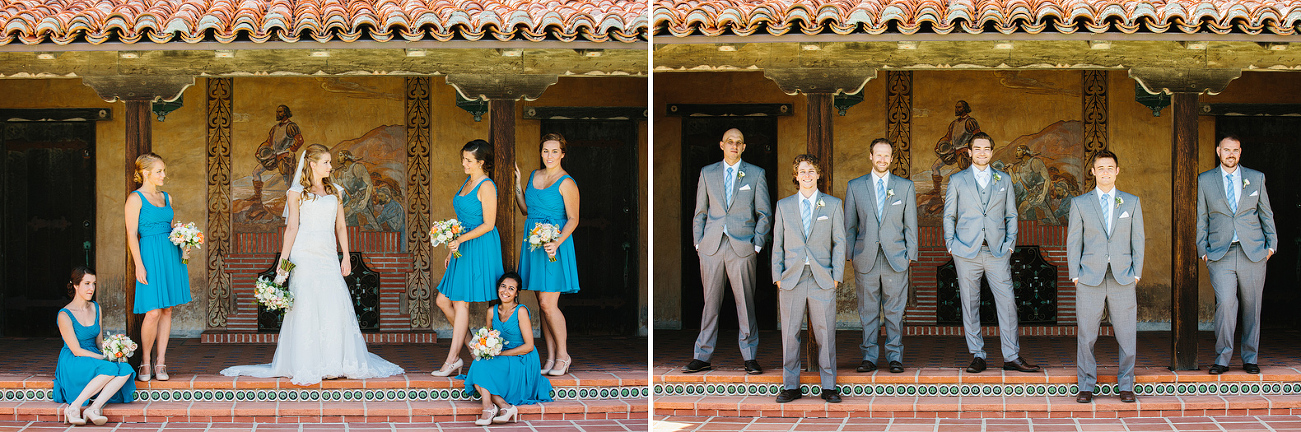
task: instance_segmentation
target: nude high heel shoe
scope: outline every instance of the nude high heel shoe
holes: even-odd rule
[[[138,371],[137,376],[137,380],[144,382],[149,382],[151,379],[151,365],[147,364],[141,364]]]
[[[497,406],[493,404],[492,409],[483,409],[482,412],[488,414],[489,414],[489,418],[480,418],[475,420],[473,424],[480,426],[486,426],[491,424],[495,422],[495,417],[499,411]]]
[[[548,374],[551,369],[553,369],[554,365],[554,359],[552,360],[548,360],[544,365],[540,371],[540,373],[544,375]]]
[[[160,364],[154,366],[154,376],[157,380],[162,381],[166,381],[170,379],[166,368],[168,366]]]
[[[76,425],[85,425],[87,419],[80,417],[80,407],[69,405],[63,412],[65,421],[69,424]],[[73,417],[73,413],[77,413],[77,417]]]
[[[548,373],[548,375],[553,376],[562,376],[566,374],[570,366],[572,359],[559,360],[556,360],[556,367],[552,368]]]
[[[451,376],[453,371],[455,371],[459,374],[459,373],[463,367],[463,361],[458,357],[455,362],[451,363],[445,363],[441,369],[430,373],[434,376],[444,377]]]
[[[94,411],[88,410],[85,412],[88,419],[97,426],[101,426],[107,423],[108,419],[107,417],[102,415],[102,408]]]
[[[492,418],[492,423],[497,424],[503,424],[509,421],[518,423],[519,411],[517,406],[512,405],[512,406],[500,410],[500,414]]]

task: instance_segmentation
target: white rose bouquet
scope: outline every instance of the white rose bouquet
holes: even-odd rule
[[[118,362],[125,362],[128,358],[132,356],[139,346],[125,334],[112,334],[104,338],[102,350],[106,360]]]
[[[473,333],[470,342],[470,349],[472,354],[476,360],[483,360],[490,359],[501,353],[504,343],[499,331],[485,327],[479,329]]]
[[[529,250],[532,251],[544,246],[545,244],[556,241],[560,238],[560,226],[553,224],[538,222],[530,232],[528,238],[529,246]],[[549,262],[554,262],[558,259],[548,251]]]
[[[462,224],[456,219],[449,219],[447,220],[434,222],[431,227],[430,237],[433,248],[443,244],[447,244],[456,239],[464,230]],[[462,256],[458,250],[452,254],[456,259]]]
[[[169,236],[169,240],[174,244],[185,249],[186,253],[191,248],[200,248],[204,241],[204,237],[202,231],[198,229],[194,222],[183,224],[176,222]],[[188,258],[182,257],[183,264],[188,264]]]

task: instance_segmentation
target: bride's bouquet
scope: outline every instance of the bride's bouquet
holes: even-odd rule
[[[187,224],[183,224],[176,222],[169,236],[169,240],[174,244],[188,250],[191,248],[200,248],[204,240],[203,234],[192,221]],[[188,258],[182,258],[183,264],[188,264]]]
[[[456,219],[447,219],[449,220],[437,221],[432,224],[430,235],[431,242],[433,247],[449,243],[460,235],[464,229],[460,222]],[[452,254],[456,258],[461,258],[462,254],[458,251]]]
[[[133,355],[139,346],[124,334],[111,334],[104,338],[102,350],[106,360],[118,362],[123,362]]]
[[[471,352],[476,360],[483,360],[490,359],[501,353],[504,343],[499,331],[485,327],[479,329],[473,333],[469,344]]]
[[[276,310],[281,309],[288,310],[292,308],[294,301],[294,297],[292,293],[282,285],[283,279],[277,277],[275,281],[269,280],[261,276],[257,278],[254,294],[258,303],[264,306],[269,310]]]
[[[529,250],[533,251],[543,246],[548,243],[553,242],[559,239],[561,234],[560,226],[554,224],[544,223],[538,222],[530,232],[528,238]],[[558,259],[554,255],[548,252],[548,257],[550,262],[554,262]]]

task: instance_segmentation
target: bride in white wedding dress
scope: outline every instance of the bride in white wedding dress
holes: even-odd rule
[[[319,143],[307,148],[299,159],[292,186],[287,193],[284,244],[281,255],[296,265],[288,287],[294,296],[294,305],[285,315],[273,360],[270,364],[234,366],[220,372],[225,376],[288,377],[296,385],[316,384],[325,379],[344,377],[355,379],[385,377],[404,373],[402,368],[368,351],[343,277],[351,273],[344,215],[337,195],[338,187],[326,182],[331,172],[331,157],[328,149]],[[339,261],[336,249],[336,236],[345,256]]]

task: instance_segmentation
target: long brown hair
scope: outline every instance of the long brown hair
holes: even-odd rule
[[[311,144],[305,150],[303,170],[300,180],[300,184],[304,189],[304,194],[305,199],[309,200],[314,198],[314,194],[310,194],[312,183],[312,171],[310,162],[319,162],[323,155],[329,154],[329,149],[323,145],[319,144]],[[321,178],[324,188],[327,194],[335,194],[336,190],[329,178]]]
[[[67,292],[70,297],[75,298],[76,296],[76,286],[80,284],[85,275],[95,275],[93,270],[86,266],[75,266],[72,270],[68,284],[66,286]]]

